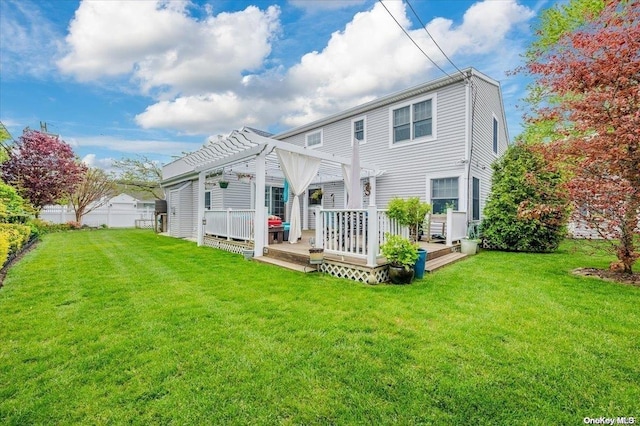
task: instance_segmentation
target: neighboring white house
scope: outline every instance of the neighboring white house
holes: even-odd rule
[[[105,202],[99,207],[83,216],[82,221],[82,225],[94,227],[106,226],[112,228],[143,227],[153,228],[155,201],[147,201],[139,200],[127,194],[120,194]],[[40,218],[49,222],[56,223],[64,223],[75,221],[75,214],[73,208],[67,205],[50,205],[44,207],[40,214]]]
[[[353,155],[353,143],[358,142],[361,166],[360,185],[363,197],[363,205],[383,209],[391,198],[417,196],[433,205],[434,213],[440,213],[451,207],[463,216],[465,229],[470,222],[481,220],[484,205],[490,190],[492,170],[490,166],[507,148],[509,140],[500,86],[498,82],[470,67],[459,74],[445,77],[389,95],[280,134],[271,135],[248,128],[211,141],[199,150],[164,166],[162,184],[167,194],[169,234],[176,237],[201,239],[207,228],[204,211],[228,209],[255,211],[255,226],[266,221],[265,215],[274,214],[290,220],[293,193],[285,204],[283,166],[274,151],[287,152],[310,160],[317,159],[321,164],[300,199],[302,227],[310,229],[315,226],[316,207],[327,209],[345,209],[349,193],[341,166],[350,167]],[[262,236],[256,235],[256,256],[267,243]],[[321,200],[314,200],[311,196],[318,188],[324,192]],[[254,209],[257,204],[267,206],[264,212]],[[225,189],[220,187],[220,180],[230,183]]]

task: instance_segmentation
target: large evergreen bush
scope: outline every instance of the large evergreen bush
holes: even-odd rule
[[[496,249],[513,251],[548,252],[556,250],[559,244],[566,235],[566,225],[569,209],[567,195],[561,191],[561,173],[553,168],[531,145],[517,144],[510,147],[504,155],[493,164],[492,191],[484,210],[484,219],[482,223],[482,236],[485,247]]]

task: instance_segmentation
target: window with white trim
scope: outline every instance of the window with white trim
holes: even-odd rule
[[[353,135],[353,141],[357,141],[356,140],[360,143],[364,143],[365,141],[365,120],[366,119],[362,118],[360,119],[356,119],[352,121]]]
[[[472,180],[472,220],[480,220],[480,182],[479,178],[473,177]]]
[[[435,94],[434,96],[404,105],[392,110],[391,114],[392,128],[392,144],[409,142],[421,139],[434,138],[434,108]]]
[[[205,191],[205,197],[204,202],[205,206],[205,210],[210,210],[211,208],[211,191]]]
[[[431,198],[432,210],[434,214],[439,214],[446,213],[447,208],[451,207],[454,210],[458,210],[459,202],[459,195],[458,177],[453,177],[449,178],[431,179]]]
[[[307,133],[305,137],[306,141],[306,147],[317,147],[322,146],[323,142],[323,134],[322,130],[318,130],[320,131],[310,132],[312,133]]]

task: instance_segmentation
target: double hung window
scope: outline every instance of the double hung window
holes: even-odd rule
[[[424,138],[430,138],[434,137],[434,102],[435,98],[431,98],[408,104],[392,110],[392,144],[412,141]]]

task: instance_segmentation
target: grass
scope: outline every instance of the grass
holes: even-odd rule
[[[106,230],[52,234],[10,271],[0,292],[0,423],[9,425],[60,424],[427,424],[581,424],[584,417],[640,416],[640,288],[569,275],[573,267],[605,267],[611,258],[591,252],[578,243],[566,243],[558,253],[541,255],[485,252],[430,275],[410,286],[369,286],[321,275],[302,274],[244,260],[239,256],[144,231]]]

